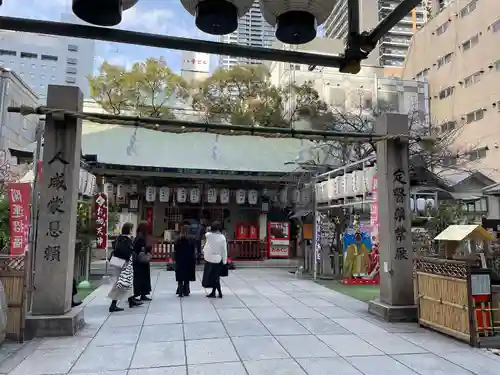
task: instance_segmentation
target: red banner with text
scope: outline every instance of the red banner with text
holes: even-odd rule
[[[10,224],[10,256],[21,255],[28,251],[29,239],[30,215],[31,187],[31,183],[10,183],[8,186],[8,192],[10,212],[9,216]]]
[[[107,194],[103,193],[99,193],[94,196],[96,229],[96,248],[101,249],[106,249],[108,240],[108,203]]]

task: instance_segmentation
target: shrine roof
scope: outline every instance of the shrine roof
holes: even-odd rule
[[[308,154],[304,156],[304,150],[308,152],[314,145],[311,141],[289,138],[269,138],[246,135],[218,135],[206,133],[190,133],[178,134],[162,132],[138,127],[135,137],[135,146],[131,147],[135,128],[126,126],[97,124],[84,121],[82,140],[82,154],[96,155],[98,164],[111,165],[125,165],[139,167],[166,168],[177,168],[207,170],[242,171],[277,173],[288,173],[296,170],[299,156],[310,161]]]

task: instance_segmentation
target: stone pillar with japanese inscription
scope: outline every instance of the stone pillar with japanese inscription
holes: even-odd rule
[[[34,287],[32,309],[32,315],[63,315],[71,309],[73,272],[74,268],[77,204],[78,197],[81,147],[81,120],[66,116],[48,114],[46,120],[44,135],[43,174],[40,186],[38,229],[36,245]],[[81,112],[83,107],[83,97],[79,87],[48,85],[47,107],[57,108]]]
[[[410,188],[409,165],[409,145],[407,140],[389,137],[395,135],[407,136],[409,132],[407,115],[392,113],[388,113],[377,119],[376,128],[376,134],[388,134],[388,139],[377,142],[377,165],[379,224],[380,274],[380,300],[370,302],[369,311],[380,316],[389,321],[415,321],[417,309],[414,305],[413,276],[413,252],[411,234]]]

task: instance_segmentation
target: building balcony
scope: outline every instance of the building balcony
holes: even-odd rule
[[[402,57],[404,58],[406,56],[407,52],[406,50],[395,49],[385,48],[381,48],[380,51],[380,56],[398,57]]]
[[[388,34],[407,35],[413,35],[413,31],[411,27],[409,28],[398,26],[394,27],[388,32]]]
[[[409,46],[410,42],[410,39],[401,38],[393,37],[384,37],[381,41],[381,46],[385,45],[404,46]]]

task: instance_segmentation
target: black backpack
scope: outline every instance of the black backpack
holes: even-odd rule
[[[130,257],[132,252],[132,241],[128,238],[125,236],[120,235],[113,243],[113,250],[111,254],[111,255],[124,260],[129,260]]]

